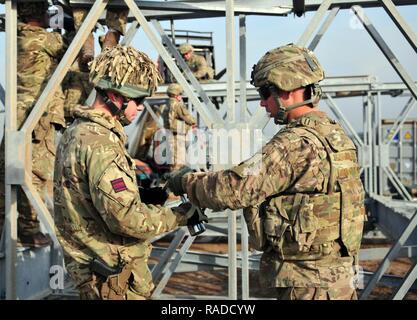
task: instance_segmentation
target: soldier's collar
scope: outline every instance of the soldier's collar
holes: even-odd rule
[[[287,126],[288,127],[294,127],[302,125],[303,126],[314,127],[319,123],[327,123],[331,122],[327,115],[323,112],[321,111],[317,111],[319,112],[311,112],[307,113],[300,117],[290,122]]]
[[[74,111],[74,115],[83,118],[85,118],[102,126],[112,131],[117,134],[122,139],[125,135],[123,127],[119,121],[115,120],[112,116],[107,114],[102,111],[83,106],[78,106]]]

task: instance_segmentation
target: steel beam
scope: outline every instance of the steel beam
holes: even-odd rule
[[[320,6],[312,19],[309,24],[305,29],[302,35],[296,44],[302,47],[306,46],[308,40],[309,40],[313,33],[316,29],[332,3],[332,0],[324,0],[320,5]]]
[[[149,113],[157,125],[159,129],[163,129],[164,127],[164,125],[162,119],[157,117],[157,116],[150,105],[149,104],[146,100],[145,100],[143,104],[147,112],[149,112]]]
[[[170,278],[181,261],[183,257],[189,249],[193,242],[195,238],[196,237],[189,236],[177,254],[174,260],[170,263],[168,268],[164,274],[162,278],[156,287],[152,295],[152,297],[156,297],[160,296],[163,290],[168,282]]]
[[[156,16],[159,12],[170,11],[170,15],[174,18],[176,13],[180,14],[189,13],[201,13],[203,17],[212,14],[224,17],[225,7],[225,0],[211,1],[197,1],[191,0],[189,1],[174,1],[164,2],[162,6],[160,1],[135,1],[144,11],[148,10],[152,10]],[[256,2],[252,0],[236,0],[235,10],[235,14],[258,15],[285,15],[293,12],[293,0],[257,0]],[[332,0],[332,7],[336,6],[342,9],[350,9],[353,4],[356,4],[366,8],[369,7],[382,7],[381,0]],[[311,11],[317,11],[322,3],[322,0],[305,0],[305,8],[306,12]],[[71,0],[69,1],[73,6],[90,7],[95,0]],[[415,0],[394,0],[393,2],[396,6],[405,5],[411,5],[415,4]],[[123,0],[112,0],[109,5],[111,7],[125,7]]]
[[[234,4],[234,0],[226,0],[226,53],[225,51],[226,58],[227,80],[227,94],[226,98],[227,108],[227,120],[228,124],[235,123],[236,121],[236,114],[235,91],[234,85],[235,83],[235,56],[236,52],[235,39],[235,31]]]
[[[415,262],[405,276],[402,283],[401,284],[398,288],[393,295],[393,300],[402,300],[411,288],[415,282],[417,278],[417,262]]]
[[[414,213],[417,209],[417,203],[403,200],[391,200],[390,198],[379,196],[372,197],[373,203],[371,207],[372,213],[377,213],[376,218],[377,218],[376,223],[377,225],[385,235],[393,239],[398,239],[405,229]],[[415,230],[404,245],[411,246],[417,244],[417,230]]]
[[[5,95],[6,97],[5,91],[2,85],[0,83],[0,101],[3,105],[4,107],[5,105]]]
[[[5,108],[6,112],[5,119],[5,150],[11,150],[13,142],[11,134],[17,131],[17,117],[16,113],[17,97],[17,44],[17,18],[16,1],[9,0],[5,2],[6,16],[6,101]],[[16,271],[17,255],[16,251],[17,231],[17,199],[16,194],[17,190],[17,186],[10,183],[6,171],[5,196],[5,219],[4,223],[5,233],[5,271],[4,275],[6,287],[6,299],[16,299],[17,295],[16,282],[17,278]],[[6,151],[5,158],[5,169],[12,165],[9,161],[9,155]]]
[[[161,1],[135,1],[136,5],[142,9],[140,10],[151,10],[163,12],[166,11],[178,12],[182,14],[185,12],[192,13],[196,13],[200,12],[205,14],[210,13],[218,14],[220,16],[224,16],[224,14],[227,10],[227,6],[224,1],[169,1],[161,3]],[[291,8],[287,6],[282,6],[271,0],[267,1],[259,1],[255,2],[248,0],[241,0],[236,2],[234,10],[236,15],[242,14],[261,15],[285,15],[291,12]],[[70,4],[82,7],[90,7],[94,0],[70,0]],[[123,0],[112,0],[108,6],[121,8],[126,6]]]
[[[410,97],[410,98],[397,118],[390,130],[390,135],[392,135],[386,143],[389,145],[391,144],[394,138],[397,134],[406,120],[409,114],[413,108],[416,102],[417,101],[413,98],[415,97]]]
[[[159,22],[155,20],[151,20],[153,25],[161,37],[163,42],[168,48],[170,52],[174,57],[178,63],[192,85],[192,87],[184,80],[187,87],[195,89],[204,102],[205,106],[203,106],[197,97],[193,93],[192,97],[188,96],[192,101],[200,115],[204,117],[210,117],[210,121],[212,121],[212,123],[221,124],[223,123],[215,107],[209,98],[199,82],[195,77],[174,44],[173,44],[171,40],[166,34]],[[171,69],[174,65],[178,69],[175,63],[174,64],[170,58],[171,65],[167,64],[171,71],[174,75],[177,80],[181,83],[184,78],[183,73],[177,73],[176,70]],[[197,105],[194,104],[195,101],[199,101]],[[191,92],[195,92],[192,89]],[[162,58],[164,56],[161,54]]]
[[[363,300],[368,298],[368,297],[391,263],[395,258],[400,250],[405,244],[417,226],[417,209],[409,222],[409,223],[400,236],[392,248],[382,262],[362,293],[360,299]]]
[[[409,193],[404,186],[401,181],[395,173],[391,168],[392,167],[388,166],[383,168],[387,176],[393,184],[394,186],[400,194],[404,199],[405,200],[411,201],[412,199],[411,195]]]
[[[26,120],[21,130],[25,132],[28,143],[32,132],[46,108],[48,102],[52,99],[53,95],[62,81],[79,52],[83,44],[93,29],[98,19],[105,9],[108,0],[96,0],[94,4],[81,26],[62,59],[57,67],[30,114]]]
[[[245,219],[243,214],[243,210],[240,210],[241,230],[242,234],[241,241],[241,249],[242,255],[241,253],[242,267],[242,300],[249,300],[249,247],[248,240],[249,236],[247,227]]]
[[[239,46],[240,52],[239,56],[240,66],[240,84],[239,91],[240,109],[240,122],[246,122],[247,107],[246,80],[246,66],[247,62],[246,55],[246,16],[240,14],[239,19]]]
[[[221,254],[204,252],[194,251],[188,251],[181,260],[181,264],[199,266],[205,266],[213,268],[215,267],[222,268],[228,268],[228,258],[227,254]],[[248,268],[251,270],[259,270],[260,255],[255,256],[251,255],[248,259]],[[151,256],[156,258],[160,257],[165,254],[167,248],[158,247],[154,246]],[[241,255],[237,259],[237,267],[243,268],[243,261]],[[178,250],[175,251],[178,252]]]
[[[143,29],[145,33],[168,67],[184,90],[187,95],[202,117],[207,126],[211,127],[214,122],[212,115],[208,114],[202,104],[193,92],[190,86],[185,79],[176,65],[172,60],[170,55],[160,42],[150,27],[149,24],[143,15],[141,11],[133,0],[126,0],[126,3],[133,14]]]
[[[363,11],[361,7],[353,6],[352,9],[371,37],[375,42],[389,62],[400,77],[404,82],[408,88],[416,100],[417,98],[417,87],[414,81],[400,63],[392,51],[382,37],[378,32],[369,19]]]
[[[308,47],[311,51],[314,51],[324,34],[326,32],[336,16],[340,9],[339,7],[335,7],[331,9],[331,10],[326,18],[326,19],[313,39]]]
[[[168,248],[164,250],[164,252],[160,259],[158,263],[152,270],[152,277],[154,282],[156,282],[165,271],[167,267],[167,265],[169,261],[172,257],[179,245],[180,245],[186,234],[186,233],[183,227],[177,230],[177,231],[174,238],[171,242]]]
[[[397,26],[400,31],[416,52],[417,52],[417,37],[415,33],[408,23],[403,19],[401,15],[396,8],[394,3],[390,0],[381,0],[383,6],[386,11],[391,18],[392,20]]]

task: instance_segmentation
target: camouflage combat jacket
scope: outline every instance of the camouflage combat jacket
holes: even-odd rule
[[[164,110],[162,116],[164,123],[164,127],[170,130],[174,134],[186,134],[188,130],[189,130],[191,126],[196,124],[196,119],[192,116],[183,103],[179,101],[174,98],[170,98],[168,106]]]
[[[199,206],[219,210],[245,208],[244,213],[253,247],[264,252],[261,262],[260,276],[263,287],[349,287],[353,274],[353,263],[359,249],[364,218],[364,191],[360,179],[355,146],[338,124],[331,120],[323,112],[311,112],[295,120],[278,132],[262,150],[250,159],[231,169],[217,172],[188,174],[183,179],[183,186],[187,192],[191,202]]]
[[[120,123],[102,112],[97,110],[79,107],[74,110],[75,122],[65,130],[58,146],[54,177],[54,201],[56,230],[58,238],[65,252],[67,267],[77,284],[87,281],[92,276],[87,266],[92,258],[99,258],[110,267],[115,267],[128,262],[134,258],[138,258],[133,271],[134,278],[131,284],[133,290],[142,296],[148,297],[153,286],[152,279],[147,264],[151,249],[150,240],[157,235],[175,229],[181,221],[170,209],[142,203],[139,195],[134,168],[134,162],[125,149],[127,138]]]
[[[190,59],[186,62],[188,66],[198,81],[199,80],[208,80],[213,79],[214,73],[213,69],[209,66],[205,58],[199,55],[195,54],[193,54]]]
[[[23,23],[19,23],[17,29],[18,56],[17,61],[17,118],[19,128],[27,117],[46,86],[61,57],[65,52],[66,48],[61,35],[55,32],[49,32],[43,28]],[[40,124],[35,128],[34,133],[35,139],[41,140],[50,123],[65,126],[64,115],[64,98],[60,86],[55,93],[53,99],[49,103],[46,111],[40,120]]]

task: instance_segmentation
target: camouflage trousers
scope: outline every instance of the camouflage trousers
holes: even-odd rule
[[[261,258],[260,265],[260,283],[262,287],[269,292],[274,291],[278,299],[289,300],[349,300],[356,299],[356,293],[355,288],[358,270],[353,257],[341,255],[340,246],[335,246],[334,252],[320,259],[314,260],[281,260],[278,255],[274,250],[265,250]]]
[[[45,200],[47,194],[52,202],[53,192],[53,188],[52,179],[55,156],[54,145],[55,131],[54,126],[50,125],[49,129],[45,133],[45,135],[42,140],[34,140],[32,143],[32,184],[40,194],[41,198]],[[40,232],[40,226],[36,211],[31,205],[23,190],[19,188],[17,195],[17,208],[19,213],[18,224],[18,234],[23,235],[32,235]],[[5,149],[4,138],[0,148],[0,229],[2,230],[4,222],[5,212]]]
[[[276,296],[278,300],[357,300],[357,295],[355,289],[347,287],[342,290],[335,291],[324,288],[318,287],[314,288],[304,287],[290,287],[286,288],[276,288]]]
[[[106,17],[106,24],[109,29],[117,30],[121,34],[124,36],[127,22],[127,18],[129,10],[123,9],[118,10],[112,9],[114,10],[107,10]],[[78,31],[82,23],[87,15],[89,10],[82,8],[73,8],[73,12],[74,24],[76,30]]]

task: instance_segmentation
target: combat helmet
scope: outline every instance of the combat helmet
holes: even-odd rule
[[[49,4],[47,0],[34,0],[30,1],[18,1],[17,4],[17,12],[20,19],[24,21],[28,19],[29,18],[36,18],[41,17],[46,14],[49,6]]]
[[[182,55],[186,54],[186,53],[194,51],[194,49],[192,45],[188,43],[184,43],[179,46],[179,50]]]
[[[307,104],[317,105],[321,97],[322,92],[318,83],[325,78],[323,69],[314,53],[308,49],[293,44],[289,44],[269,51],[263,56],[253,68],[251,76],[251,84],[258,88],[271,86],[281,90],[289,92],[302,87],[309,87],[311,91],[311,98],[305,101],[283,108],[280,100],[276,94],[275,99],[280,110],[275,122],[281,124],[286,123],[286,114],[288,111]]]
[[[169,85],[167,89],[167,94],[170,95],[176,96],[178,95],[182,95],[183,91],[184,93],[182,86],[177,83],[173,83]]]
[[[154,63],[145,53],[138,51],[134,48],[117,45],[118,46],[105,48],[89,65],[90,69],[89,80],[96,90],[101,96],[109,108],[113,115],[119,115],[121,123],[128,126],[129,122],[124,115],[124,111],[128,105],[126,104],[120,109],[110,101],[104,91],[112,91],[117,93],[128,99],[137,99],[151,96],[161,82],[162,78]]]

